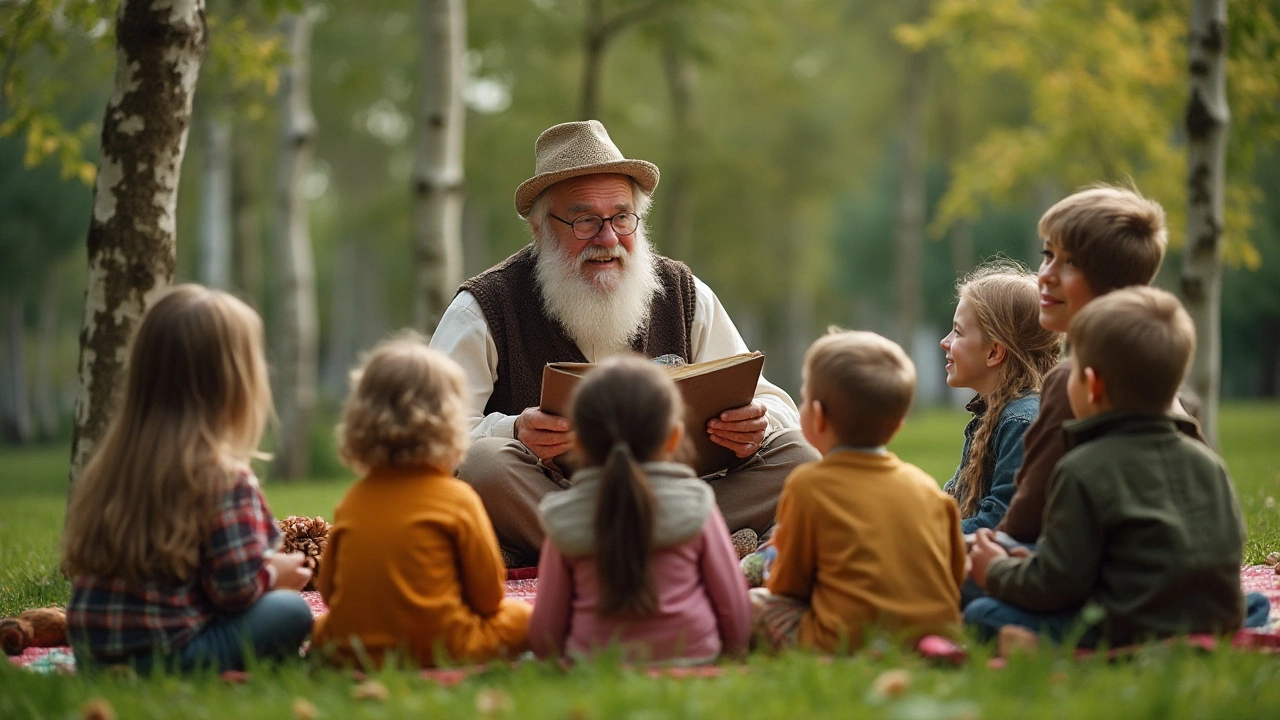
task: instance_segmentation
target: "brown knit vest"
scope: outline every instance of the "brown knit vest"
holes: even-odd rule
[[[468,291],[477,299],[497,349],[498,377],[484,413],[518,414],[526,408],[539,405],[543,367],[549,362],[585,362],[586,358],[559,321],[548,315],[536,274],[536,256],[531,243],[498,265],[463,283],[458,291]],[[651,358],[672,353],[691,363],[691,338],[696,299],[693,273],[683,263],[658,256],[655,264],[662,289],[653,298],[647,323],[632,341],[632,350]]]

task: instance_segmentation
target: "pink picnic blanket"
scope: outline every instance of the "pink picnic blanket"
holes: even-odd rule
[[[1244,591],[1263,593],[1271,603],[1272,626],[1260,633],[1256,631],[1242,631],[1243,642],[1239,637],[1234,644],[1241,648],[1273,652],[1280,648],[1280,633],[1273,629],[1280,623],[1280,589],[1277,585],[1278,576],[1272,568],[1264,565],[1242,567],[1241,580]],[[74,671],[74,659],[68,646],[51,648],[28,648],[24,653],[8,658],[12,664],[38,671]],[[510,569],[506,583],[506,595],[533,603],[537,590],[536,568]],[[955,660],[958,648],[944,640],[936,649],[930,646],[918,648],[926,657],[936,657],[946,660]],[[305,592],[301,593],[316,616],[328,610],[318,592]],[[1196,639],[1196,644],[1207,647],[1214,639],[1207,637]],[[456,675],[459,680],[470,673],[463,671],[439,671]],[[699,671],[698,676],[707,674]]]

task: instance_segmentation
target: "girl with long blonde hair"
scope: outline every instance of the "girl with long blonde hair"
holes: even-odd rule
[[[133,343],[118,411],[82,475],[72,486],[62,542],[62,567],[73,583],[67,614],[69,636],[80,666],[129,663],[144,673],[159,665],[178,672],[206,666],[219,670],[244,668],[246,647],[257,657],[295,656],[311,627],[311,610],[297,592],[310,578],[300,553],[275,553],[281,536],[250,466],[272,410],[260,319],[252,309],[229,294],[195,285],[180,285],[161,297],[144,317]]]
[[[1037,415],[1044,376],[1059,360],[1062,348],[1062,334],[1044,329],[1039,322],[1039,294],[1035,274],[1014,262],[1000,261],[979,267],[957,284],[957,302],[952,329],[940,344],[945,353],[947,382],[951,387],[972,389],[977,394],[966,407],[974,414],[965,429],[961,463],[944,489],[958,500],[964,533],[973,533],[979,528],[993,528],[1000,522],[1014,492],[1014,478],[1023,457],[1023,435]]]

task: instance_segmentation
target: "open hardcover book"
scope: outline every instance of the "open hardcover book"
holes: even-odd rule
[[[706,422],[726,410],[744,406],[752,402],[764,363],[764,356],[760,351],[735,355],[715,360],[680,366],[664,366],[682,395],[685,408],[685,435],[693,451],[693,457],[686,458],[699,476],[714,473],[728,466],[736,457],[732,451],[711,441],[706,430]],[[569,417],[571,395],[580,378],[595,366],[591,363],[548,363],[544,368],[541,393],[540,408],[543,412],[564,417]]]

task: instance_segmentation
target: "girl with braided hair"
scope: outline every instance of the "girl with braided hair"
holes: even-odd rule
[[[604,362],[584,377],[573,395],[571,415],[575,445],[586,466],[574,474],[572,489],[546,496],[538,509],[547,535],[540,554],[538,596],[529,630],[530,646],[539,657],[584,657],[612,648],[630,662],[704,662],[747,651],[750,627],[750,609],[745,581],[711,488],[686,465],[672,461],[682,440],[682,404],[675,385],[659,367],[638,357],[615,357]]]
[[[958,499],[963,531],[967,534],[982,528],[995,528],[1002,518],[1015,489],[1014,478],[1023,457],[1023,435],[1037,415],[1044,375],[1058,362],[1062,348],[1062,334],[1043,328],[1039,322],[1039,293],[1035,274],[1010,260],[981,265],[957,285],[958,299],[951,332],[939,343],[945,352],[947,383],[952,387],[973,389],[977,394],[966,406],[974,415],[965,428],[961,464],[943,489]]]

